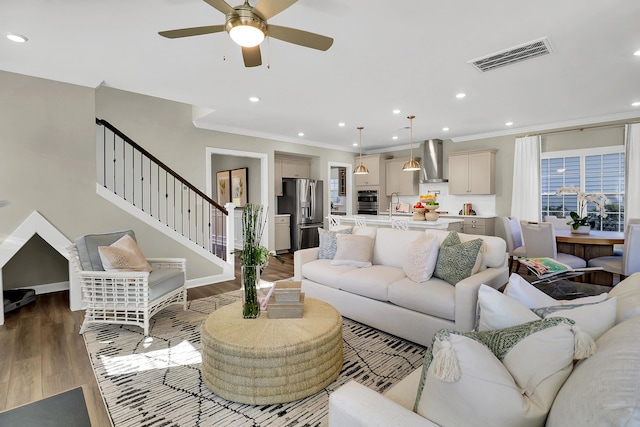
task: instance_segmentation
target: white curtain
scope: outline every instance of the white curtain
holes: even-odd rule
[[[640,218],[640,128],[640,124],[631,124],[625,126],[625,208],[625,223],[628,223],[628,218]]]
[[[541,209],[540,205],[541,191],[541,135],[520,138],[516,138],[515,143],[513,182],[511,212],[511,216],[520,219],[518,220],[540,221]]]

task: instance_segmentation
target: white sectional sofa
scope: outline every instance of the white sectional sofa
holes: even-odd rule
[[[478,272],[454,285],[434,277],[423,283],[417,283],[408,278],[403,269],[403,262],[412,243],[423,233],[435,235],[441,244],[450,232],[442,230],[407,231],[388,228],[354,227],[352,234],[364,234],[374,238],[372,267],[360,268],[350,265],[331,265],[331,259],[318,259],[319,249],[313,248],[297,251],[294,255],[294,278],[302,282],[302,289],[306,296],[326,301],[338,309],[343,316],[422,345],[429,345],[435,332],[443,328],[467,331],[474,327],[478,290],[482,283],[497,289],[506,284],[508,280],[506,242],[499,237],[458,234],[462,243],[481,237],[484,243],[481,253],[481,264]]]
[[[640,272],[626,279],[610,291],[608,297],[617,297],[617,318],[614,326],[597,339],[595,354],[577,363],[553,400],[547,417],[536,423],[522,423],[517,425],[543,425],[553,427],[640,426]],[[349,382],[331,394],[329,402],[329,426],[334,427],[386,427],[391,426],[414,427],[460,425],[446,420],[437,424],[413,411],[420,380],[422,368],[418,368],[382,395],[354,381]],[[470,402],[462,400],[458,395],[456,402],[462,411],[466,411],[471,420],[464,425],[490,425],[498,427],[497,423],[489,423],[476,415],[476,410]],[[507,411],[507,401],[494,402],[493,412]],[[478,393],[488,393],[483,389],[479,389]]]

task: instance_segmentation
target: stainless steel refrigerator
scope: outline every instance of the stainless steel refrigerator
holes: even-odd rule
[[[278,197],[278,214],[291,214],[291,251],[319,246],[319,237],[317,229],[323,227],[323,181],[319,180],[299,178],[283,178],[283,195]]]

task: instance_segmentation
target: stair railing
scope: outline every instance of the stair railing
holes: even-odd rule
[[[226,234],[228,211],[116,128],[105,120],[96,118],[97,130],[97,181],[107,189],[183,236],[226,261],[228,240]]]

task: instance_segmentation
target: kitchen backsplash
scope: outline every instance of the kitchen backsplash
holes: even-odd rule
[[[437,198],[440,206],[438,211],[446,211],[450,214],[457,214],[463,207],[464,203],[471,203],[473,209],[477,215],[484,215],[488,216],[495,215],[496,209],[496,199],[495,195],[471,195],[467,196],[451,195],[448,194],[448,183],[431,183],[427,184],[420,184],[420,194],[425,194],[428,192],[440,191]],[[400,196],[400,202],[408,203],[412,206],[419,200],[417,195],[412,196]],[[386,211],[388,208],[381,208],[382,211]]]

